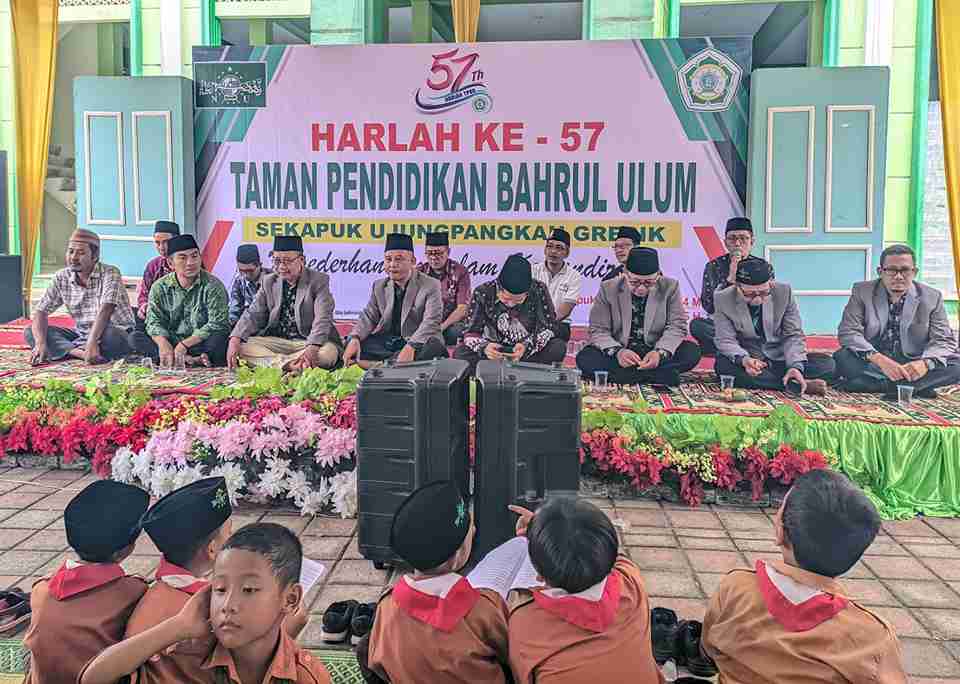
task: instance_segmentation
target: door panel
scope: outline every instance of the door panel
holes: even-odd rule
[[[195,233],[192,88],[190,80],[176,77],[124,78],[106,77],[81,77],[74,80],[74,102],[77,140],[78,224],[100,234],[103,262],[118,266],[125,276],[140,276],[147,261],[156,255],[152,240],[154,222],[158,220],[175,220],[185,233]]]
[[[853,67],[849,68],[784,68],[755,70],[751,77],[750,163],[748,171],[748,213],[753,221],[757,245],[754,252],[771,261],[780,280],[794,286],[807,334],[834,334],[853,282],[872,278],[883,246],[883,197],[885,182],[886,136],[889,93],[889,70],[885,67]]]

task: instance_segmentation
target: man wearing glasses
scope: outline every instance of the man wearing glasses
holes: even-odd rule
[[[481,359],[519,361],[549,365],[562,362],[566,354],[566,344],[556,336],[557,320],[553,304],[546,286],[532,277],[532,268],[528,260],[518,253],[508,257],[496,279],[478,286],[474,291],[462,341],[454,353],[454,358],[469,361],[472,374],[477,364]]]
[[[754,244],[753,228],[750,219],[743,217],[735,217],[728,220],[726,225],[724,242],[728,252],[706,264],[703,275],[701,295],[701,305],[711,317],[715,314],[715,293],[734,285],[738,266],[743,259],[749,256]],[[699,343],[705,356],[716,354],[715,337],[715,324],[713,318],[695,318],[690,323],[690,333]]]
[[[721,376],[733,376],[735,387],[754,389],[787,390],[798,394],[805,393],[823,395],[826,391],[826,378],[831,378],[835,367],[831,355],[812,353],[808,355],[799,310],[790,285],[773,281],[773,269],[767,261],[751,256],[741,260],[735,275],[736,286],[721,290],[716,295],[716,373]]]
[[[652,248],[638,247],[631,250],[626,261],[624,277],[603,283],[590,311],[589,326],[589,345],[578,354],[576,362],[586,380],[592,380],[597,371],[607,372],[609,381],[616,384],[653,384],[675,386],[680,383],[680,374],[694,368],[702,357],[698,345],[684,340],[688,321],[676,280],[662,275],[657,252]]]
[[[440,281],[443,309],[441,327],[444,343],[448,346],[455,346],[462,334],[471,294],[471,284],[469,272],[463,265],[450,259],[449,236],[447,232],[435,232],[426,234],[426,262],[416,267],[419,271]]]
[[[240,317],[232,331],[227,353],[228,366],[235,369],[241,361],[253,366],[272,366],[295,372],[310,368],[334,368],[340,356],[342,343],[333,320],[335,302],[329,287],[329,276],[306,267],[301,236],[275,236],[272,254],[274,272],[266,275],[251,305]]]
[[[885,249],[881,255],[878,279],[855,284],[839,325],[838,335],[841,348],[834,356],[839,376],[845,379],[840,389],[852,392],[882,392],[894,400],[897,396],[897,385],[913,385],[915,395],[922,398],[936,398],[935,389],[960,382],[960,357],[956,356],[957,343],[947,317],[942,294],[937,290],[914,280],[917,272],[913,250],[904,245],[895,245]]]
[[[623,274],[625,264],[631,250],[642,242],[639,232],[634,228],[630,226],[621,226],[618,230],[617,236],[614,241],[612,247],[618,266],[611,268],[609,272],[601,280],[606,281],[611,280]]]

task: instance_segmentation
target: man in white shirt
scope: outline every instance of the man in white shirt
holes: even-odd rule
[[[570,234],[562,228],[554,228],[546,241],[544,252],[545,261],[534,265],[532,271],[533,278],[545,284],[555,308],[558,322],[557,337],[565,342],[570,340],[570,325],[567,321],[578,301],[582,282],[582,275],[564,260],[570,255]]]

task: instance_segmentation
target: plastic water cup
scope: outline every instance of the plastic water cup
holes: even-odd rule
[[[607,371],[595,371],[594,376],[594,381],[596,388],[600,391],[606,391],[608,388],[608,375],[609,375]]]
[[[174,366],[173,371],[179,373],[184,373],[186,370],[185,357],[179,357],[175,356],[174,362]]]
[[[733,390],[735,382],[735,376],[729,375],[721,375],[720,378],[722,391]]]
[[[903,405],[908,405],[913,402],[914,387],[910,385],[897,385],[898,404]]]
[[[141,362],[141,366],[152,373],[154,370],[154,364],[152,358],[148,357],[144,357]]]

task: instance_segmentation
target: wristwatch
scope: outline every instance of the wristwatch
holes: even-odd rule
[[[624,348],[620,346],[616,346],[614,347],[608,347],[605,351],[608,357],[613,358],[617,356],[619,352]]]
[[[673,355],[668,351],[661,348],[656,348],[654,349],[661,357],[661,361],[667,360]]]

